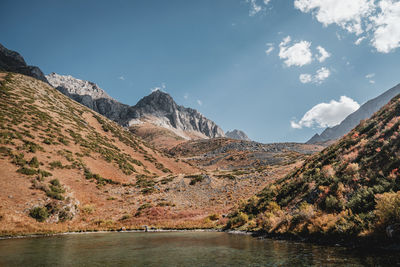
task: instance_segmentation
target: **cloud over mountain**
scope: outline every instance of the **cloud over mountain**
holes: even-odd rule
[[[338,124],[345,118],[350,114],[357,110],[360,106],[357,102],[350,98],[346,96],[341,96],[339,101],[332,100],[328,103],[321,103],[316,105],[308,111],[307,111],[299,122],[291,121],[291,127],[296,129],[300,129],[304,127],[309,127],[307,128],[315,127],[319,127],[321,128],[326,127],[330,127],[334,126]]]

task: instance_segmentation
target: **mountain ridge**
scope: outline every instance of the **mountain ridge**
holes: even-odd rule
[[[323,143],[331,140],[335,140],[343,136],[349,132],[363,120],[367,119],[390,101],[394,97],[400,93],[400,84],[399,84],[363,104],[358,110],[349,115],[339,124],[335,126],[326,128],[321,134],[316,133],[311,139],[306,142],[308,144]]]
[[[137,104],[133,106],[123,104],[110,97],[106,92],[94,83],[77,79],[71,76],[60,75],[53,73],[47,76],[50,82],[56,89],[78,102],[115,121],[121,125],[127,127],[143,123],[143,121],[152,122],[157,125],[174,130],[177,134],[189,139],[185,132],[199,133],[206,138],[224,137],[225,135],[222,129],[214,122],[208,119],[196,110],[191,108],[187,108],[177,104],[170,95],[160,90],[157,90],[139,100]],[[84,88],[78,89],[80,87]]]
[[[31,66],[27,65],[24,59],[18,52],[8,49],[1,44],[0,45],[0,71],[6,71],[18,73],[30,76],[45,82],[48,83],[47,79],[43,73],[39,68],[35,66]]]

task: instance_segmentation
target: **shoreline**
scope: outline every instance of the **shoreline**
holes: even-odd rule
[[[333,237],[311,236],[307,237],[290,234],[267,234],[263,232],[258,232],[235,230],[226,230],[209,228],[197,229],[161,229],[150,228],[146,230],[144,229],[110,230],[99,230],[77,231],[53,233],[24,234],[20,235],[4,236],[0,236],[0,240],[18,239],[31,238],[52,237],[68,235],[100,234],[111,233],[157,233],[180,232],[218,232],[237,235],[247,235],[260,240],[270,240],[292,242],[297,242],[320,246],[337,247],[342,247],[350,249],[360,249],[375,250],[377,249],[388,252],[400,251],[400,242],[396,241],[373,237],[343,238],[340,240],[332,238]]]
[[[0,236],[0,241],[3,240],[16,239],[33,238],[48,237],[57,236],[70,235],[91,234],[114,233],[148,233],[179,232],[225,232],[217,229],[206,229],[208,228],[200,229],[165,229],[159,228],[161,229],[150,229],[146,230],[142,229],[115,230],[98,230],[76,231],[67,232],[51,233],[44,233],[30,234],[10,235]]]

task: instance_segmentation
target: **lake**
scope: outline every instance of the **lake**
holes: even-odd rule
[[[327,247],[301,243],[263,239],[258,239],[250,236],[216,232],[166,232],[144,233],[96,233],[60,235],[56,236],[0,240],[0,266],[193,266],[333,266],[391,266],[400,264],[400,256],[395,252],[386,254],[352,250],[341,247]]]

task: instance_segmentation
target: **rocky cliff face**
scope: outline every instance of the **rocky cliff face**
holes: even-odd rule
[[[329,127],[324,130],[321,134],[316,134],[306,143],[310,144],[321,143],[331,140],[335,140],[340,138],[349,132],[363,120],[370,118],[371,116],[390,101],[394,97],[400,93],[400,84],[399,84],[384,93],[362,105],[358,110],[351,114],[347,117],[338,125],[333,127]]]
[[[248,137],[244,132],[240,130],[234,129],[234,130],[226,132],[225,136],[233,139],[241,140],[250,141],[251,141]]]
[[[63,94],[78,102],[103,115],[110,119],[115,121],[122,125],[125,121],[127,111],[129,106],[120,103],[111,97],[102,89],[96,84],[91,82],[78,79],[68,75],[61,75],[54,73],[52,73],[46,76],[50,84]]]
[[[159,118],[167,127],[170,126],[176,129],[187,132],[198,132],[210,138],[220,137],[224,137],[225,135],[222,129],[212,121],[208,119],[196,110],[184,107],[176,104],[172,97],[168,94],[159,90],[158,90],[151,93],[150,95],[143,98],[134,106],[130,108],[129,114],[132,114],[132,118],[136,118],[138,119],[149,116]]]
[[[187,133],[193,133],[207,138],[221,137],[225,136],[223,130],[212,121],[208,119],[194,109],[184,107],[176,104],[172,97],[168,94],[158,90],[143,98],[134,106],[129,106],[121,103],[112,98],[103,90],[94,83],[77,79],[71,76],[64,76],[53,73],[46,76],[52,86],[64,94],[78,102],[115,121],[124,126],[129,126],[142,123],[144,120],[169,129],[175,130],[182,134]]]
[[[18,73],[26,75],[43,81],[48,82],[44,74],[38,67],[32,66],[27,65],[23,57],[18,53],[14,51],[10,50],[6,48],[0,44],[0,70],[5,71]]]

